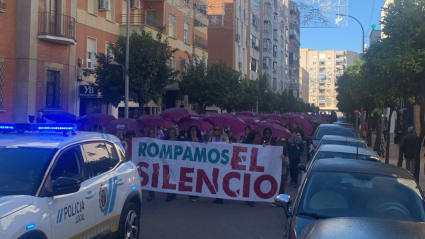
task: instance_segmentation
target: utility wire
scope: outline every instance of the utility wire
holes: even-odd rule
[[[369,24],[368,27],[367,35],[369,38],[369,34],[371,27],[370,29],[372,19],[373,17],[374,10],[375,4],[375,0],[373,1],[372,12],[370,18]]]

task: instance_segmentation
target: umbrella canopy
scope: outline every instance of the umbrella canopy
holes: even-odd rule
[[[213,128],[213,125],[209,122],[200,119],[188,117],[186,118],[180,119],[177,123],[179,130],[189,130],[190,127],[195,126],[202,132],[207,131]]]
[[[270,115],[266,115],[260,118],[264,120],[270,119],[271,120],[276,120],[284,124],[288,123],[287,122],[287,120],[280,115],[276,114],[268,114]]]
[[[137,120],[142,123],[144,127],[150,127],[148,128],[160,126],[167,127],[167,128],[172,126],[176,124],[172,121],[164,118],[163,116],[159,115],[146,115],[139,117]]]
[[[57,123],[77,123],[77,119],[75,115],[67,112],[65,111],[50,111],[43,114],[43,117],[51,121],[55,121]]]
[[[297,114],[291,113],[283,113],[284,114],[280,115],[288,121],[290,121],[288,120],[294,118],[303,117]]]
[[[99,126],[104,126],[111,121],[116,119],[115,117],[111,115],[99,114],[89,114],[84,116],[79,119],[78,120],[80,130],[89,130],[94,126],[101,125]]]
[[[302,116],[290,113],[286,113],[281,115],[284,117],[287,117],[288,124],[292,125],[294,122],[298,122],[300,124],[301,128],[306,136],[311,135],[313,128],[312,124],[308,120],[303,117]]]
[[[254,117],[255,115],[255,113],[247,111],[243,111],[243,112],[236,113],[237,116],[243,116]]]
[[[167,109],[161,112],[160,115],[167,118],[178,119],[179,119],[192,116],[197,116],[197,113],[191,110],[183,108],[169,108],[171,109]]]
[[[105,128],[108,133],[113,133],[117,130],[130,131],[128,130],[140,131],[142,128],[141,124],[135,119],[125,118],[121,118],[113,120],[106,124]]]
[[[257,123],[255,126],[260,133],[261,135],[265,128],[270,128],[272,132],[272,137],[278,137],[287,139],[291,137],[292,136],[290,131],[287,130],[287,129],[280,125],[267,122],[259,122],[261,123]]]
[[[283,125],[287,122],[284,123],[276,119],[265,119],[260,122],[266,122],[276,124],[283,126],[285,126]]]
[[[251,117],[245,116],[241,115],[243,116],[237,116],[240,117],[244,122],[254,124],[260,122],[260,119],[256,117]]]
[[[204,118],[205,121],[209,121],[211,123],[215,125],[220,125],[230,127],[232,128],[235,127],[245,126],[246,124],[241,118],[235,115],[228,113],[224,113],[226,114],[211,114]]]

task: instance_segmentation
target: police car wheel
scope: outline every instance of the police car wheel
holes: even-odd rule
[[[137,206],[133,203],[129,202],[124,208],[122,212],[119,225],[120,225],[119,232],[119,238],[122,239],[138,239],[139,235],[139,225],[140,227],[139,221],[140,211]]]

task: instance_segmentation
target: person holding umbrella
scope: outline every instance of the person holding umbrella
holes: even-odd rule
[[[300,158],[302,154],[303,150],[303,146],[300,134],[294,130],[290,133],[292,133],[292,137],[288,140],[287,149],[289,161],[289,166],[291,178],[291,182],[290,184],[295,188],[297,187],[298,181],[298,165],[300,162]]]
[[[245,128],[245,135],[240,137],[240,141],[241,143],[245,141],[248,135],[252,130],[251,126],[247,125]]]
[[[226,132],[227,136],[228,134],[229,142],[236,143],[238,142],[236,138],[233,136],[233,132],[231,128],[228,128]]]
[[[148,131],[148,137],[151,138],[156,138],[156,135],[155,128],[150,128]],[[146,199],[147,201],[151,201],[155,196],[155,192],[153,191],[148,191],[148,197]]]
[[[269,127],[265,127],[267,128],[264,128],[263,132],[263,136],[261,142],[264,145],[276,145],[276,141],[272,138],[272,131]]]
[[[249,132],[246,138],[242,143],[247,144],[251,144],[255,145],[258,144],[258,141],[260,137],[259,132],[255,130],[253,130]],[[250,201],[246,201],[246,202],[249,206],[253,207],[255,206],[255,202]]]
[[[170,127],[168,130],[168,134],[167,135],[164,139],[164,140],[173,141],[179,141],[177,134],[177,132],[175,128],[174,127]],[[176,194],[174,193],[167,193],[166,201],[168,202],[174,200],[176,198]]]
[[[191,126],[188,131],[187,134],[188,135],[186,141],[201,143],[203,143],[204,142],[200,131],[196,126]],[[199,198],[199,196],[194,196],[190,195],[189,198],[190,201],[192,202],[196,202],[197,198]]]

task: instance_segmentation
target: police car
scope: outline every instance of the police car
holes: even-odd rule
[[[102,238],[106,236],[110,238],[138,238],[141,201],[141,191],[140,180],[135,164],[126,161],[125,154],[119,139],[114,136],[106,134],[86,132],[75,132],[76,124],[0,124],[0,239],[7,238],[55,239],[66,238]]]

